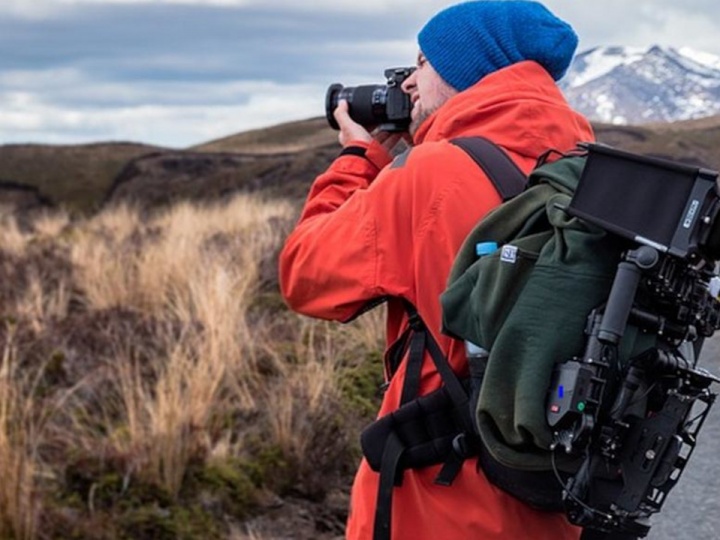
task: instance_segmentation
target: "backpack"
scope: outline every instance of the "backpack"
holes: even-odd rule
[[[491,456],[502,465],[516,470],[547,471],[552,470],[549,449],[553,435],[546,419],[545,405],[555,363],[582,354],[588,314],[608,297],[617,266],[629,244],[617,236],[566,213],[585,164],[584,155],[568,155],[555,162],[539,166],[531,173],[525,190],[487,215],[468,236],[457,256],[448,280],[448,286],[441,298],[444,332],[478,345],[490,351],[477,403],[473,405],[475,426]],[[621,359],[626,360],[635,348],[652,346],[651,339],[638,346],[632,337],[626,337]],[[487,241],[496,242],[500,249],[479,259],[474,246]]]
[[[485,172],[504,200],[469,233],[452,266],[446,291],[441,295],[443,332],[489,350],[485,357],[469,358],[470,377],[460,379],[453,371],[414,307],[406,303],[410,326],[389,357],[398,364],[408,351],[407,367],[400,408],[374,422],[361,433],[362,450],[371,468],[381,474],[374,534],[375,540],[389,538],[393,487],[402,483],[402,470],[443,464],[435,483],[450,485],[465,459],[476,459],[489,481],[529,505],[545,511],[568,511],[566,492],[581,467],[587,466],[587,455],[556,452],[558,432],[549,426],[548,396],[563,391],[563,369],[579,358],[587,357],[594,317],[608,300],[621,260],[634,242],[567,211],[586,165],[586,153],[580,148],[551,163],[539,163],[527,178],[501,149],[481,137],[450,141],[465,150]],[[599,391],[581,403],[598,411],[609,406],[602,396],[620,394],[618,386],[627,382],[619,374],[637,357],[650,366],[657,360],[658,334],[662,334],[662,322],[655,333],[631,323],[622,323],[622,339],[605,351],[613,356]],[[417,398],[417,381],[425,349],[443,379],[443,387],[425,396]],[[655,384],[622,405],[636,408],[641,419]],[[606,526],[593,522],[601,513],[582,516],[584,503],[580,503],[577,517],[569,514],[574,524]],[[606,524],[611,529],[647,532],[628,519]],[[477,244],[494,241],[501,248],[478,258]],[[720,325],[720,308],[712,304],[715,314],[707,335]],[[633,500],[629,507],[635,507],[645,494],[629,487]],[[669,439],[680,427],[667,426],[657,432]],[[642,286],[632,298],[644,302]],[[678,410],[671,413],[678,418],[687,413]],[[675,481],[657,492],[667,493]],[[608,493],[617,498],[614,484]],[[701,283],[694,274],[688,279]]]

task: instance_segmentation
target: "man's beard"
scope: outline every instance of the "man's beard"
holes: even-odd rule
[[[417,131],[427,118],[433,114],[436,109],[430,110],[421,109],[415,118],[411,122],[408,129],[409,134],[413,137]]]

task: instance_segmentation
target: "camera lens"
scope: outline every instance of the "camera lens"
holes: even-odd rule
[[[326,95],[325,107],[326,113],[326,118],[330,126],[334,129],[339,130],[339,126],[334,118],[333,113],[338,104],[339,98],[339,93],[343,90],[343,86],[340,84],[333,84],[328,89]]]
[[[333,84],[328,89],[326,96],[326,117],[330,126],[339,131],[339,127],[334,117],[333,113],[340,100],[344,99],[348,102],[349,114],[354,121],[365,127],[372,127],[387,121],[387,97],[388,87],[384,85],[368,85],[353,87],[344,87],[339,84]]]

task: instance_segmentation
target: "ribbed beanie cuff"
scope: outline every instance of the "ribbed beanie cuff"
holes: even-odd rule
[[[520,0],[482,0],[462,3],[445,9],[433,17],[419,33],[418,40],[421,51],[441,77],[456,90],[461,91],[473,85],[488,74],[521,61],[532,60],[543,66],[555,80],[559,80],[567,71],[578,43],[578,38],[571,26],[554,15],[540,3]]]

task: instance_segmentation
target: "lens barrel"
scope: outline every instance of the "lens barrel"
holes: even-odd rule
[[[334,84],[329,87],[326,96],[326,117],[330,126],[339,131],[339,127],[334,117],[333,113],[340,100],[347,100],[350,117],[359,124],[365,127],[372,127],[388,122],[387,109],[387,103],[388,87],[384,85],[366,85],[354,87],[344,87],[339,84]]]

